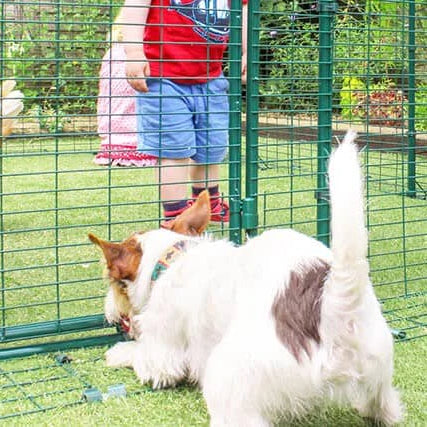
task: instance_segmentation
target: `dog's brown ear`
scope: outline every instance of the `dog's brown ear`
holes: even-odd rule
[[[110,278],[117,281],[128,280],[132,281],[135,280],[142,255],[142,251],[139,245],[136,244],[135,238],[130,238],[120,243],[109,242],[99,238],[90,232],[88,236],[93,243],[100,247],[103,252],[106,262]]]
[[[208,190],[204,190],[198,197],[194,204],[183,212],[173,220],[166,223],[164,227],[181,234],[194,236],[202,234],[209,224],[211,212],[210,205],[210,198]]]

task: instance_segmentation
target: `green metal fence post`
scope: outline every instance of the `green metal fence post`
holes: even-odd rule
[[[2,132],[0,132],[0,272],[1,270],[0,277],[1,302],[0,325],[0,341],[3,339],[6,322],[6,312],[4,308],[6,303],[5,285],[4,262],[4,236],[3,232],[4,228],[3,205],[3,154],[2,150],[3,144],[3,139]],[[2,2],[0,11],[1,15],[0,28],[0,78],[1,76],[0,86],[1,96],[3,95],[2,90],[4,63],[4,38],[5,30],[4,26],[5,14],[5,7],[4,2]],[[3,113],[2,108],[3,102],[0,107],[0,125],[2,130],[2,119]]]
[[[60,112],[59,101],[61,93],[61,57],[62,53],[61,44],[61,12],[62,2],[60,1],[56,4],[55,17],[55,38],[54,42],[55,50],[55,73],[54,77],[55,91],[55,101],[54,105],[55,119],[55,198],[55,261],[56,259],[55,274],[56,300],[56,313],[58,322],[61,318],[61,295],[59,259],[60,257],[60,229],[59,192],[60,187],[58,170],[59,172],[59,154],[60,150],[59,143],[59,116]]]
[[[329,245],[329,218],[330,214],[327,190],[327,161],[331,150],[332,128],[332,107],[333,85],[333,17],[337,7],[335,1],[325,0],[320,0],[318,4],[319,18],[319,101],[318,124],[318,160],[317,183],[317,238],[325,244]]]
[[[242,241],[241,224],[241,168],[241,141],[242,137],[241,126],[241,114],[242,104],[241,93],[242,89],[241,84],[241,58],[242,52],[241,48],[242,32],[242,0],[232,0],[230,16],[231,23],[229,47],[230,72],[229,79],[230,88],[229,93],[230,110],[229,129],[229,180],[230,214],[230,226],[229,239],[239,245]]]
[[[410,197],[416,197],[416,158],[415,151],[416,143],[415,112],[416,80],[415,76],[416,52],[416,20],[415,22],[416,9],[415,0],[409,0],[408,33],[408,135],[408,163],[407,167],[408,179],[407,183],[408,187],[407,194]]]
[[[247,74],[247,81],[246,96],[247,100],[246,123],[246,188],[245,199],[243,205],[243,212],[242,225],[249,236],[256,234],[258,223],[257,197],[258,193],[258,124],[259,106],[259,44],[260,18],[260,0],[251,0],[248,4],[248,31]]]

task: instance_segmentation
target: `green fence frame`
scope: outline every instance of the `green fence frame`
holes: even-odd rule
[[[329,245],[329,221],[330,217],[329,204],[329,199],[327,195],[327,162],[331,149],[332,136],[333,74],[333,15],[336,10],[337,4],[333,1],[319,1],[318,5],[319,13],[319,103],[318,126],[318,142],[317,201],[317,236],[319,240],[328,245]]]

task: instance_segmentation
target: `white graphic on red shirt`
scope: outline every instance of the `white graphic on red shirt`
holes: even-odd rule
[[[207,40],[214,43],[224,43],[228,40],[230,19],[229,0],[170,0],[170,5],[171,9],[192,20],[195,24],[194,31],[202,37]]]

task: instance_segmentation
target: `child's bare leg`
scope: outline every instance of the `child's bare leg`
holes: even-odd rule
[[[161,186],[161,202],[173,202],[187,199],[188,170],[189,158],[181,159],[166,159],[161,159],[160,166],[158,169],[158,181]]]
[[[219,164],[204,165],[194,164],[189,165],[190,178],[194,188],[204,188],[216,186],[218,184],[219,176]]]

